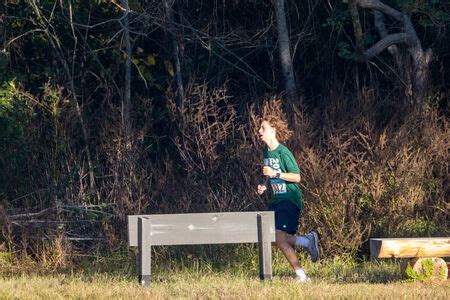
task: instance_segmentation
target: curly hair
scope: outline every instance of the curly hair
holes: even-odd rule
[[[272,98],[265,101],[263,108],[263,116],[261,117],[261,121],[267,121],[271,126],[275,128],[276,132],[276,137],[278,141],[282,142],[286,142],[292,135],[293,131],[288,128],[288,123],[286,120],[284,113],[282,109],[282,103],[280,99]]]

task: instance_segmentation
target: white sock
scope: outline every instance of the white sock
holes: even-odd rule
[[[306,275],[303,269],[301,267],[299,270],[298,268],[295,272],[297,276],[301,278],[305,278],[306,276]]]
[[[309,239],[303,236],[296,236],[296,238],[295,245],[298,246],[305,248],[307,248],[309,245]]]

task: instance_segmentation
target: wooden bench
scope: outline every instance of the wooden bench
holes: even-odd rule
[[[401,269],[402,273],[404,273],[409,263],[413,270],[420,274],[423,272],[422,263],[424,259],[431,259],[433,263],[433,277],[437,278],[440,276],[445,277],[441,279],[445,279],[448,278],[448,265],[441,257],[450,257],[450,238],[446,237],[436,237],[432,238],[374,238],[370,239],[370,248],[371,258],[402,258]]]
[[[162,245],[184,245],[207,244],[248,243],[259,243],[259,273],[261,279],[272,279],[272,262],[271,243],[275,241],[274,213],[270,211],[258,211],[256,212],[199,213],[182,214],[128,215],[128,245],[132,247],[138,247],[138,273],[140,285],[149,286],[151,276],[151,247]]]

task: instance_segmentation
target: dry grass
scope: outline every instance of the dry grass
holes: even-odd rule
[[[359,261],[350,258],[336,257],[332,259],[325,259],[313,264],[301,250],[298,254],[304,268],[314,281],[310,284],[302,285],[295,282],[286,260],[279,251],[274,251],[273,258],[274,280],[262,282],[258,279],[258,261],[255,247],[244,246],[236,247],[218,247],[189,247],[161,249],[154,253],[151,288],[143,288],[138,285],[134,259],[130,252],[119,252],[106,256],[91,258],[65,269],[57,270],[46,268],[42,261],[36,262],[12,260],[6,256],[0,257],[0,299],[16,299],[119,298],[177,299],[182,298],[245,299],[335,298],[445,299],[450,290],[449,281],[441,282],[407,282],[399,275],[399,260]]]
[[[26,276],[7,278],[0,278],[0,298],[10,299],[14,298],[27,299],[43,298],[48,299],[83,298],[132,298],[139,299],[196,298],[229,299],[283,299],[306,298],[371,298],[410,299],[414,298],[427,299],[444,299],[448,297],[449,289],[448,282],[438,284],[410,283],[375,284],[363,283],[343,284],[318,281],[310,284],[302,285],[289,278],[276,278],[271,282],[261,282],[257,279],[253,278],[234,276],[227,274],[209,274],[204,276],[197,274],[175,274],[164,279],[159,279],[149,288],[140,287],[136,282],[129,279],[117,278],[99,275],[92,277],[70,276]]]

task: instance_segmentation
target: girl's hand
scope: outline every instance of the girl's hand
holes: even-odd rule
[[[264,185],[260,185],[262,184],[258,185],[257,189],[257,193],[260,195],[261,195],[266,191],[267,187]]]
[[[274,177],[275,176],[277,172],[272,168],[268,166],[264,166],[263,169],[263,175],[271,177]]]

